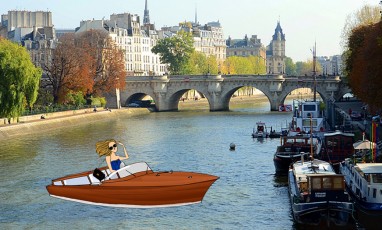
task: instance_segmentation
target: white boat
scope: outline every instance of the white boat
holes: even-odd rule
[[[300,133],[308,133],[312,130],[313,133],[321,133],[325,130],[324,123],[325,120],[323,114],[320,110],[320,101],[293,101],[293,115],[292,122],[290,126],[289,135],[294,136]]]
[[[382,218],[382,163],[357,163],[355,159],[348,158],[340,164],[340,172],[345,175],[345,180],[346,186],[351,197],[355,202],[358,213],[362,215],[367,215],[377,217],[380,219]]]
[[[267,131],[266,126],[264,122],[258,122],[257,121],[256,126],[253,130],[252,137],[255,138],[265,138],[269,136],[269,133]]]
[[[353,205],[350,201],[345,188],[344,180],[344,176],[335,173],[331,165],[327,162],[315,159],[310,161],[299,161],[293,164],[288,173],[288,185],[292,208],[293,217],[296,222],[300,224],[309,225],[346,226],[353,222],[352,219]]]

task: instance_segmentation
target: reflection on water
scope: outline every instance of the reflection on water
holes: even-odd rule
[[[60,129],[41,135],[8,140],[0,143],[0,197],[0,229],[29,228],[33,229],[68,228],[85,229],[102,228],[157,229],[194,229],[197,225],[202,229],[294,229],[285,177],[279,178],[274,176],[273,154],[280,139],[256,140],[251,137],[252,130],[256,122],[260,120],[274,127],[290,119],[290,114],[271,112],[253,112],[263,107],[241,109],[237,108],[229,112],[187,111],[149,114],[133,117],[124,117],[95,124]],[[114,138],[126,144],[130,157],[128,162],[146,161],[154,170],[192,171],[211,174],[221,177],[210,188],[201,204],[178,207],[154,209],[125,209],[87,205],[49,197],[45,187],[55,178],[74,173],[92,169],[106,163],[100,161],[95,151],[95,142],[108,138]],[[229,151],[229,143],[235,143],[236,151]]]

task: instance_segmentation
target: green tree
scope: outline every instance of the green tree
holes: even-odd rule
[[[291,75],[293,76],[297,75],[296,69],[296,65],[293,61],[292,58],[288,57],[286,57],[285,62],[285,67],[286,71],[285,69],[287,75]]]
[[[313,61],[311,60],[306,61],[308,62],[296,62],[296,75],[301,76],[313,76]],[[321,65],[317,62],[316,63],[316,76],[318,76],[321,72],[322,74],[322,69]]]
[[[35,67],[31,61],[27,50],[23,47],[8,40],[0,38],[0,117],[15,118],[20,116],[24,110],[26,106],[32,107],[37,98],[37,94],[42,73],[41,69]]]
[[[193,45],[193,38],[191,33],[180,31],[177,35],[172,37],[166,38],[159,40],[157,44],[152,48],[152,52],[160,55],[160,59],[162,63],[165,63],[169,65],[168,70],[173,74],[183,74],[186,70],[186,66],[189,59],[194,50]]]

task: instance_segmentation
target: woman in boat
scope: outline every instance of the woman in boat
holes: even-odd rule
[[[121,166],[122,160],[128,159],[129,158],[128,153],[123,143],[118,142],[114,139],[110,139],[110,140],[101,141],[96,143],[96,151],[99,155],[100,156],[106,156],[106,161],[109,168],[110,172],[113,172],[119,170]],[[118,149],[118,147],[117,149],[118,144],[122,146],[123,147],[125,156],[123,157],[115,155]]]

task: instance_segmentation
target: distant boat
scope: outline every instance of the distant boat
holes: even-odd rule
[[[345,226],[352,222],[353,204],[349,200],[348,194],[345,189],[344,176],[335,173],[331,165],[327,162],[315,159],[311,161],[299,161],[294,163],[288,174],[288,185],[292,209],[293,218],[297,223],[307,225],[326,225],[330,227],[337,226]]]
[[[265,138],[269,136],[269,132],[268,134],[266,126],[264,122],[258,122],[257,121],[256,126],[253,130],[252,135],[253,138]]]
[[[163,207],[184,205],[197,203],[201,202],[208,189],[218,178],[212,175],[190,172],[175,172],[171,171],[159,172],[154,172],[145,162],[132,164],[124,167],[115,172],[111,173],[107,167],[100,169],[108,176],[101,181],[94,177],[92,171],[89,171],[70,175],[53,180],[51,185],[46,186],[50,196],[59,198],[88,204],[119,207],[138,207],[142,208],[153,207]]]

